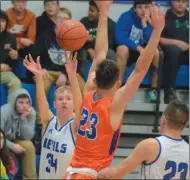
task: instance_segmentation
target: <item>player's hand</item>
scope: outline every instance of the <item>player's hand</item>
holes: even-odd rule
[[[36,60],[36,64],[34,61],[31,55],[27,56],[25,56],[24,63],[23,61],[25,67],[31,72],[35,75],[37,76],[39,75],[43,75],[42,69],[40,63],[40,57],[38,56]]]
[[[189,50],[189,44],[186,43],[186,42],[179,40],[173,40],[175,41],[175,45],[181,49],[182,51],[186,51]]]
[[[12,58],[10,59],[17,60],[18,56],[18,51],[11,48],[9,52],[9,56]]]
[[[30,106],[21,116],[21,120],[24,120],[25,119],[32,114],[32,108]]]
[[[22,154],[26,151],[25,150],[22,146],[18,144],[14,144],[13,147],[13,149],[14,153],[18,154]]]
[[[100,12],[105,13],[107,13],[109,10],[113,2],[113,0],[108,0],[110,1],[106,0],[95,0],[95,2]]]
[[[117,176],[116,176],[114,168],[106,167],[108,168],[103,169],[98,172],[98,179],[117,179]]]
[[[1,64],[0,66],[0,70],[3,72],[11,71],[11,67],[9,65],[5,64]]]
[[[145,17],[148,18],[151,23],[151,24],[153,28],[154,29],[159,31],[162,32],[163,28],[164,30],[165,24],[165,17],[166,11],[163,13],[161,13],[160,9],[160,5],[156,6],[155,3],[151,3],[153,4],[151,5],[150,6],[151,20],[149,18],[150,17]]]
[[[77,63],[78,65],[77,56],[77,52],[74,53],[74,55],[71,51],[69,54],[69,58],[68,55],[66,54],[68,54],[65,50],[64,56],[65,54],[66,65],[65,63],[66,70],[69,75],[76,75],[77,71]]]

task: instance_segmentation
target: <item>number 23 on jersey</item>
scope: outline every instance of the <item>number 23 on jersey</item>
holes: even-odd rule
[[[83,137],[87,137],[90,140],[95,140],[97,136],[97,126],[99,119],[97,114],[96,113],[92,113],[90,114],[88,110],[84,108],[83,108],[81,113],[81,117],[82,117],[80,121],[79,129],[78,130],[78,134]],[[88,128],[84,129],[84,126],[90,124]]]

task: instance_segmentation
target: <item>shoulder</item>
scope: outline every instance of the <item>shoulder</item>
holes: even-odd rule
[[[13,14],[13,8],[10,8],[5,11],[6,12],[8,16]]]
[[[36,18],[35,14],[31,11],[27,9],[26,10],[26,15],[27,17],[33,19],[31,18]]]
[[[84,17],[79,21],[83,23],[85,22],[88,22],[88,17]]]
[[[159,146],[159,140],[158,140],[155,138],[150,138],[146,139],[140,142],[139,145],[140,145],[142,149],[146,150],[147,152],[151,152],[158,148],[159,148],[160,144]]]

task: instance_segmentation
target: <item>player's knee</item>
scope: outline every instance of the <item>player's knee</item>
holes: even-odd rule
[[[126,60],[128,59],[129,55],[129,48],[128,47],[124,45],[121,45],[117,47],[117,60],[127,61]]]

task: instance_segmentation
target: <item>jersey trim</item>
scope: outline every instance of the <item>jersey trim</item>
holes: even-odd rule
[[[94,92],[92,98],[93,102],[96,102],[102,99],[103,98],[97,99],[96,94],[96,92]]]
[[[176,141],[183,141],[183,138],[176,139],[166,135],[163,135],[163,136],[168,138],[169,139]]]
[[[71,135],[73,142],[73,143],[75,147],[75,142],[73,134],[71,125],[72,125],[70,122],[70,129]]]
[[[54,115],[49,121],[46,127],[42,137],[44,136],[48,127],[50,123],[55,117]]]
[[[56,120],[55,129],[58,131],[60,131],[69,123],[73,120],[74,120],[74,117],[67,122],[59,129],[58,128],[58,121],[56,117]]]
[[[159,145],[159,152],[156,159],[153,161],[149,163],[145,163],[144,161],[144,165],[146,166],[151,165],[157,161],[159,159],[162,149],[160,141],[156,138],[155,137],[155,141],[156,139]]]

